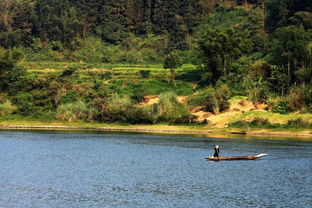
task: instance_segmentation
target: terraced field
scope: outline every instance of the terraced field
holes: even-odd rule
[[[28,72],[31,72],[40,76],[52,76],[50,74],[59,75],[66,69],[73,67],[77,68],[78,78],[75,80],[80,83],[93,81],[96,79],[101,80],[106,84],[112,87],[116,87],[118,93],[130,93],[137,88],[141,88],[145,90],[147,94],[156,95],[168,91],[173,91],[180,95],[187,95],[192,94],[196,85],[195,81],[198,80],[199,72],[193,65],[188,64],[184,65],[176,70],[177,74],[177,87],[173,86],[171,79],[170,71],[162,68],[162,65],[142,65],[120,64],[92,63],[74,62],[22,62],[21,65],[26,68]],[[142,75],[142,71],[147,71],[148,76],[144,77]]]

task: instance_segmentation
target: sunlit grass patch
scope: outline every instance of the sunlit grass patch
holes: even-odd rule
[[[312,128],[312,114],[297,114],[293,113],[285,114],[281,114],[269,112],[261,111],[249,111],[251,112],[241,113],[243,114],[238,114],[231,119],[229,123],[229,126],[234,127],[260,127],[273,128],[277,129],[280,128],[284,129],[291,128],[296,128],[300,129],[305,128]]]

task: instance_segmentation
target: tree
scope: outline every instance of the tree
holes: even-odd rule
[[[0,90],[12,92],[15,92],[23,88],[23,84],[25,84],[24,79],[26,75],[26,71],[23,67],[17,66],[17,64],[21,59],[23,55],[20,51],[15,49],[16,50],[6,50],[0,51],[0,81],[1,79],[0,86]]]
[[[295,80],[295,73],[297,69],[309,67],[311,63],[308,48],[309,44],[312,39],[312,34],[306,31],[301,27],[289,26],[287,27],[278,28],[275,33],[276,39],[271,62],[275,65],[279,66],[287,71],[287,75],[290,82],[293,83]]]
[[[226,77],[230,69],[231,63],[241,57],[245,53],[249,51],[251,47],[251,43],[248,39],[248,33],[245,31],[239,31],[233,28],[225,29],[220,29],[208,28],[198,41],[197,56],[199,60],[197,64],[203,71],[203,79],[214,84],[222,76]]]
[[[74,38],[81,34],[82,28],[82,23],[78,16],[76,8],[70,5],[69,0],[38,0],[33,12],[32,19],[33,28],[32,29],[32,33],[43,41],[61,41],[65,46],[69,46]]]
[[[308,0],[271,0],[266,2],[266,6],[267,14],[265,23],[266,29],[270,33],[274,32],[277,28],[281,27],[285,27],[291,24],[293,16],[297,16],[296,13],[301,11],[311,12],[312,6],[312,1]]]
[[[305,29],[312,29],[312,12],[308,12],[300,11],[301,12],[296,12],[293,17],[290,18],[291,23],[295,25],[300,26],[302,25]]]
[[[175,69],[176,69],[181,66],[182,66],[183,63],[181,58],[178,54],[177,52],[173,51],[165,56],[164,61],[163,68],[166,69],[170,69],[171,77],[175,87],[176,85],[177,87],[175,77],[176,79],[176,73]]]

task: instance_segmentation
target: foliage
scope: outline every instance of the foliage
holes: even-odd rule
[[[197,64],[203,72],[203,76],[202,77],[203,81],[214,84],[222,76],[226,77],[229,74],[231,63],[241,57],[243,53],[247,53],[250,47],[250,43],[247,37],[247,31],[240,31],[234,28],[222,29],[222,30],[214,28],[208,27],[205,31],[201,36],[198,42],[197,56],[199,61]]]
[[[159,99],[159,103],[157,106],[158,115],[160,116],[162,120],[169,120],[175,116],[175,111],[174,111],[177,105],[179,104],[177,98],[176,94],[172,92],[166,92],[161,94]]]
[[[139,72],[143,79],[144,78],[148,78],[150,76],[150,72],[152,71],[149,70],[140,70]]]
[[[174,83],[174,86],[176,86],[176,82],[175,80],[176,76],[176,72],[175,69],[183,65],[182,60],[181,58],[176,51],[174,51],[169,54],[166,55],[164,59],[164,63],[163,65],[164,69],[170,69],[170,71],[173,83]]]
[[[155,107],[157,107],[157,113],[159,122],[160,121],[173,123],[177,124],[178,123],[189,123],[191,120],[190,114],[187,110],[184,105],[183,105],[178,102],[176,94],[172,92],[165,92],[160,95],[159,102]]]
[[[1,116],[12,113],[14,111],[16,107],[12,105],[12,103],[8,100],[5,101],[1,103],[0,104],[0,114]]]
[[[95,115],[96,111],[93,107],[90,106],[85,102],[81,100],[77,101],[78,102],[72,103],[62,104],[58,106],[56,113],[56,118],[61,120],[71,122],[79,120],[82,120],[88,122],[92,120],[93,120],[93,116]]]
[[[252,83],[251,88],[249,90],[249,96],[250,100],[255,101],[253,102],[263,103],[268,97],[269,92],[266,81],[263,81],[262,77],[260,77],[258,81]]]
[[[296,119],[288,120],[287,125],[293,127],[303,127],[308,128],[312,126],[312,124],[308,123],[310,122],[305,121],[301,118]]]
[[[290,113],[291,109],[290,110],[289,105],[287,101],[281,101],[279,102],[275,105],[274,106],[273,105],[272,112],[281,114],[285,114]]]
[[[13,99],[13,103],[17,105],[18,106],[17,110],[20,114],[25,115],[30,115],[32,111],[34,108],[34,102],[33,104],[34,99],[33,95],[29,93],[20,93],[16,95],[15,95]]]
[[[289,83],[297,80],[295,75],[297,70],[301,67],[308,67],[311,65],[311,61],[309,57],[307,47],[309,43],[312,39],[312,34],[301,27],[289,26],[288,27],[278,28],[276,31],[276,44],[273,51],[271,63],[279,66],[284,69],[287,74]]]
[[[23,55],[20,51],[16,49],[10,50],[1,50],[0,48],[0,81],[1,79],[0,86],[0,90],[2,90],[7,91],[11,93],[15,93],[22,89],[25,82],[26,72],[26,70],[22,67],[18,66],[17,63],[22,59]]]
[[[289,95],[288,96],[289,107],[294,111],[296,111],[300,110],[304,108],[307,108],[312,105],[312,96],[311,98],[312,92],[312,87],[308,85],[302,85],[300,86],[299,86],[292,88]]]
[[[229,103],[228,100],[230,97],[230,92],[228,86],[224,84],[222,84],[215,90],[214,88],[210,87],[207,88],[198,92],[191,96],[188,100],[188,105],[192,108],[196,107],[197,106],[202,106],[205,111],[217,114],[220,112],[226,111],[229,107]]]
[[[267,103],[270,110],[284,116],[290,112],[303,113],[312,111],[312,6],[311,1],[297,0],[239,0],[235,1],[203,0],[126,0],[107,1],[65,0],[0,0],[0,47],[0,83],[0,92],[7,95],[0,105],[1,112],[33,116],[39,118],[51,118],[56,114],[62,120],[94,120],[102,122],[151,123],[163,122],[172,123],[190,123],[193,119],[189,110],[200,105],[206,111],[216,114],[225,111],[229,108],[229,99],[233,96],[246,96],[255,103]],[[150,106],[139,105],[146,95],[160,95],[160,102]],[[176,95],[190,96],[186,104],[177,103]],[[249,125],[270,125],[263,121],[251,118]],[[171,76],[173,84],[166,79]]]

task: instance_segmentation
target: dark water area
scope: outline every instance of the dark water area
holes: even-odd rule
[[[202,137],[169,135],[100,133],[37,131],[0,131],[0,208],[72,208],[137,207],[232,207],[312,207],[312,143],[300,141],[279,141],[269,140],[206,138]],[[221,146],[221,152],[223,156],[249,155],[267,152],[268,156],[253,161],[233,161],[213,162],[204,160],[205,156],[213,154],[213,147],[216,143]]]

